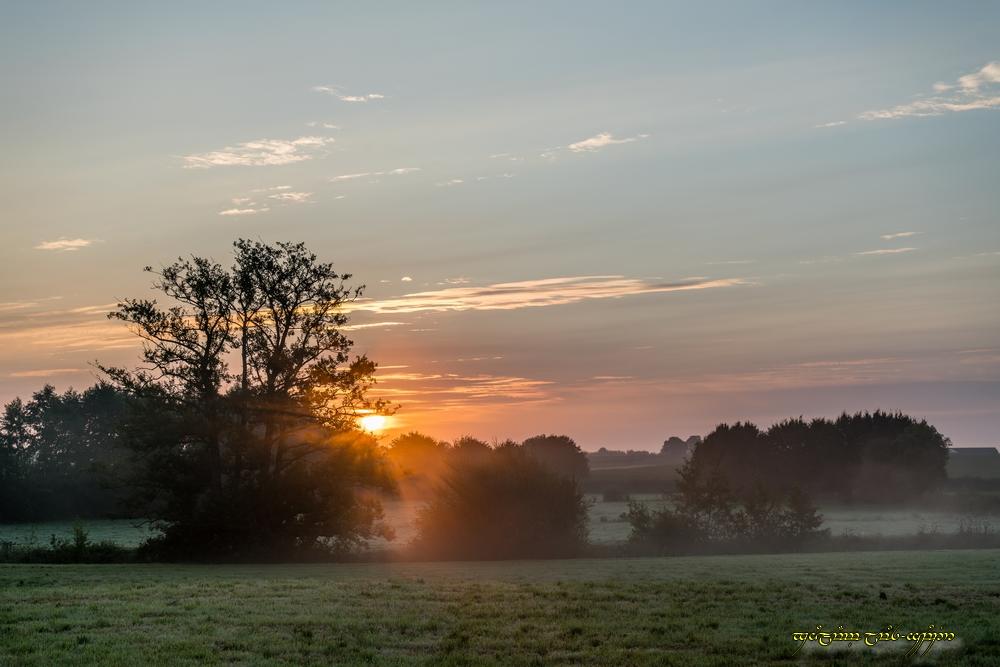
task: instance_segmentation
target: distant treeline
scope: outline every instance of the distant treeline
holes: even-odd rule
[[[896,502],[907,501],[935,490],[945,481],[950,442],[928,423],[903,414],[876,411],[842,415],[836,419],[789,419],[776,424],[765,431],[748,422],[719,425],[693,452],[687,469],[703,476],[717,475],[734,489],[744,491],[760,486],[776,489],[797,487],[815,498],[851,502]]]
[[[38,521],[62,519],[122,516],[127,510],[122,501],[127,497],[126,484],[130,474],[125,469],[129,454],[121,442],[123,420],[128,408],[128,399],[125,393],[108,384],[101,383],[78,393],[72,389],[60,394],[51,386],[46,386],[26,401],[15,399],[6,405],[0,418],[0,522]]]
[[[659,452],[653,452],[641,450],[614,450],[603,447],[596,451],[587,454],[588,460],[592,468],[618,468],[625,467],[680,464],[684,462],[693,450],[702,440],[701,436],[693,435],[685,439],[674,436],[667,439],[663,444]]]

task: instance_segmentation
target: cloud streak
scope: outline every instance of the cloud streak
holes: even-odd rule
[[[648,137],[648,134],[640,134],[635,136],[616,139],[611,133],[603,132],[586,139],[570,144],[566,147],[573,152],[593,152],[612,145],[631,143]]]
[[[12,372],[7,375],[12,378],[47,378],[55,376],[73,374],[82,372],[86,369],[72,368],[56,368],[54,369],[38,369]]]
[[[34,249],[49,251],[75,252],[82,248],[90,246],[94,243],[94,240],[81,238],[71,239],[63,237],[50,241],[44,241],[35,246]]]
[[[330,178],[330,182],[340,182],[353,180],[370,177],[387,176],[404,175],[420,171],[422,169],[418,167],[402,167],[389,170],[366,172],[349,173],[336,176]]]
[[[354,103],[363,103],[385,99],[385,95],[378,93],[370,93],[359,95],[349,94],[344,91],[340,87],[331,85],[316,85],[311,90],[315,92],[331,95],[336,97],[343,102]]]
[[[618,298],[628,296],[732,287],[749,284],[746,280],[739,278],[718,279],[694,278],[668,283],[664,283],[620,276],[579,276],[501,283],[478,287],[459,287],[409,294],[390,299],[355,303],[351,309],[385,314],[430,311],[503,310],[561,305],[594,299]]]
[[[246,216],[269,211],[269,207],[251,208],[239,208],[237,207],[224,210],[219,212],[218,215],[223,216]]]
[[[269,195],[267,198],[288,203],[310,203],[312,194],[311,192],[302,192],[284,191]]]
[[[905,238],[914,236],[920,234],[920,232],[912,231],[905,231],[903,232],[898,232],[885,234],[881,235],[880,239],[887,240],[892,240],[900,238]]]
[[[914,247],[901,247],[903,248],[880,249],[864,251],[856,253],[857,255],[866,256],[872,256],[889,255],[911,252],[918,249]]]
[[[325,146],[334,143],[334,139],[328,137],[305,136],[290,140],[276,139],[260,139],[231,146],[215,151],[205,153],[183,156],[184,167],[191,169],[203,169],[222,166],[280,166],[310,160],[322,151]]]
[[[533,402],[552,399],[548,388],[553,385],[553,381],[510,375],[483,374],[467,375],[452,373],[432,373],[409,372],[401,373],[379,374],[379,392],[394,400],[404,401],[407,406],[421,405],[426,410],[451,410],[480,404]]]

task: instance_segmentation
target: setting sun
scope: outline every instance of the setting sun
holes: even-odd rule
[[[388,419],[386,416],[374,414],[370,414],[360,418],[359,420],[359,424],[362,429],[369,432],[374,433],[380,432],[386,428],[388,423]]]

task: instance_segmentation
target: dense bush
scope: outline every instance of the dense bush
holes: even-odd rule
[[[468,457],[455,459],[418,519],[418,536],[414,545],[414,552],[422,557],[464,559],[499,559],[533,557],[563,557],[575,555],[586,545],[587,505],[575,481],[552,471],[519,446],[509,443],[491,450],[488,457]]]
[[[526,439],[522,444],[525,451],[555,473],[577,480],[583,480],[590,474],[589,463],[586,455],[572,438],[565,435],[553,435],[541,434]]]
[[[691,518],[669,508],[664,508],[651,510],[643,503],[634,500],[629,501],[628,510],[623,516],[630,523],[632,531],[629,538],[631,544],[663,551],[681,553],[695,551],[707,543],[707,536],[704,530]]]
[[[669,552],[695,552],[714,545],[724,545],[743,548],[795,548],[809,539],[823,535],[827,531],[821,531],[822,518],[808,496],[798,488],[792,487],[775,491],[760,484],[749,491],[732,489],[720,473],[703,476],[689,463],[681,471],[676,507],[651,510],[640,503],[630,502],[628,511],[623,515],[633,528],[629,539],[632,544]]]

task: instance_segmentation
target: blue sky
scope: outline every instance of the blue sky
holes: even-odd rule
[[[0,7],[0,183],[0,400],[51,382],[60,388],[94,381],[89,361],[128,363],[136,358],[134,341],[100,315],[119,297],[147,294],[142,267],[194,252],[225,260],[235,237],[302,241],[366,284],[369,301],[354,313],[356,344],[383,365],[382,391],[402,404],[396,428],[419,428],[439,436],[523,437],[540,431],[568,432],[583,445],[655,449],[670,434],[703,433],[720,420],[781,418],[880,407],[924,415],[959,445],[995,443],[1000,429],[1000,232],[997,185],[1000,162],[1000,5],[993,3],[633,3],[378,4],[288,3],[37,3]]]

